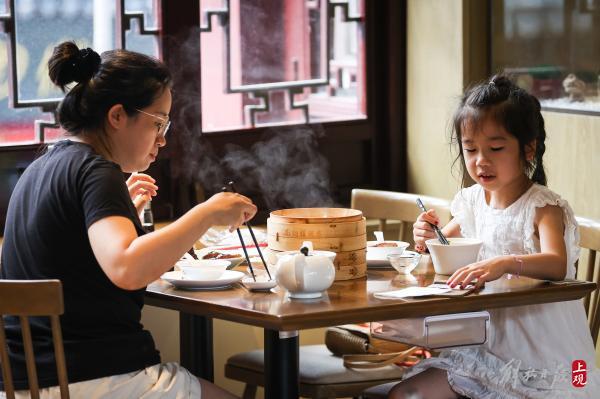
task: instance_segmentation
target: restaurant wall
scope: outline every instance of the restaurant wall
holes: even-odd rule
[[[487,36],[485,11],[477,1],[409,0],[407,11],[408,20],[407,35],[407,126],[408,158],[407,178],[409,191],[451,199],[461,185],[457,170],[452,175],[450,167],[453,160],[449,146],[449,121],[463,88],[473,82],[483,79],[487,69],[480,66],[487,64],[486,48],[481,46]],[[547,134],[547,149],[544,160],[548,177],[548,186],[569,201],[577,215],[600,220],[600,178],[598,174],[600,165],[600,116],[592,116],[550,112],[543,112]],[[597,350],[597,363],[600,364],[600,350]]]
[[[482,78],[480,70],[476,70],[473,59],[480,59],[483,64],[487,56],[477,51],[478,47],[470,46],[471,42],[486,35],[486,31],[476,32],[471,20],[486,17],[469,14],[473,12],[470,1],[416,0],[408,2],[407,87],[408,182],[410,191],[451,199],[461,184],[457,171],[452,174],[450,169],[454,156],[450,153],[449,138],[449,120],[465,85]],[[596,154],[600,153],[600,116],[593,116],[551,112],[543,112],[548,138],[545,158],[549,187],[560,194],[569,201],[577,215],[600,219],[600,201],[594,200],[600,197],[600,179],[597,174],[600,164],[600,158]]]
[[[447,126],[456,100],[461,92],[463,82],[461,9],[461,1],[427,0],[408,1],[407,8],[407,144],[408,149],[407,163],[408,187],[410,192],[421,193],[450,199],[459,186],[459,181],[452,176],[450,168],[452,162]]]

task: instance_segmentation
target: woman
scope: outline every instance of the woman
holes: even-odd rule
[[[201,397],[231,397],[226,392],[205,381],[197,379],[177,363],[162,364],[150,333],[144,330],[140,322],[145,287],[169,269],[211,225],[226,225],[233,229],[255,216],[256,208],[248,198],[233,193],[221,193],[198,205],[170,225],[151,234],[144,234],[132,197],[141,191],[147,193],[136,198],[137,209],[141,209],[158,188],[151,178],[135,175],[126,184],[123,174],[147,169],[165,143],[171,105],[171,77],[165,66],[152,57],[124,50],[109,51],[100,56],[90,48],[80,50],[73,42],[65,42],[56,47],[48,63],[50,79],[64,91],[67,85],[76,82],[60,104],[58,118],[70,139],[59,142],[29,166],[17,183],[9,204],[3,245],[1,279],[61,279],[64,291],[65,312],[61,320],[71,396],[76,397]],[[32,328],[39,381],[45,395],[54,396],[58,391],[49,321],[33,317]],[[16,389],[27,390],[27,380],[18,319],[8,318],[6,322]]]

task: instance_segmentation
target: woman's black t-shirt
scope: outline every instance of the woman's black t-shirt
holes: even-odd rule
[[[66,140],[60,142],[29,166],[18,181],[10,199],[5,228],[0,273],[1,279],[60,279],[63,285],[65,312],[60,316],[69,383],[126,373],[160,363],[160,357],[149,332],[140,324],[144,290],[129,291],[118,288],[108,278],[99,265],[92,251],[86,230],[95,222],[107,216],[124,216],[133,222],[139,235],[144,233],[128,192],[122,171],[118,165],[100,156],[88,145]],[[49,318],[33,317],[30,319],[40,388],[58,385]],[[28,385],[19,321],[15,316],[5,318],[15,389],[27,389]]]

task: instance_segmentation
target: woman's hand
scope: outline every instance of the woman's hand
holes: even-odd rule
[[[482,287],[486,281],[493,281],[501,277],[510,270],[507,269],[513,261],[514,263],[513,257],[509,256],[499,256],[493,258],[470,264],[459,269],[448,279],[447,284],[451,287],[458,285],[462,288],[473,282],[473,280],[477,280],[475,287],[478,288]]]
[[[253,218],[257,211],[257,208],[250,199],[240,194],[227,192],[222,192],[214,195],[204,203],[211,210],[212,216],[212,224],[229,226],[229,230],[233,231],[247,221]]]
[[[436,238],[436,236],[430,224],[439,225],[439,219],[434,209],[431,209],[426,212],[421,213],[413,225],[413,237],[415,244],[415,249],[419,252],[425,252],[427,248],[426,249],[425,240]]]
[[[146,174],[140,173],[132,173],[126,182],[130,196],[139,215],[142,212],[144,207],[148,201],[150,201],[152,197],[157,195],[158,186],[155,185],[155,179]]]

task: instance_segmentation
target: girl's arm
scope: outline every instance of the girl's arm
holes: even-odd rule
[[[559,206],[549,206],[538,208],[534,222],[539,235],[541,252],[537,254],[521,255],[507,255],[481,261],[461,268],[454,273],[448,281],[449,285],[453,287],[457,285],[465,286],[477,278],[479,287],[486,281],[496,280],[506,273],[510,273],[514,275],[522,275],[536,279],[561,280],[565,278],[566,272],[567,254],[563,236],[564,232],[563,211]]]
[[[433,209],[431,209],[426,212],[421,213],[413,225],[413,239],[415,243],[415,249],[420,252],[423,252],[427,250],[425,243],[428,239],[433,239],[437,237],[429,223],[439,224],[439,219]],[[461,237],[460,230],[460,226],[456,220],[452,219],[446,226],[442,228],[442,233],[447,237]]]
[[[231,193],[220,193],[203,203],[196,206],[174,222],[162,229],[139,237],[131,220],[120,216],[111,216],[98,220],[89,227],[88,234],[93,252],[101,267],[110,280],[118,287],[128,290],[142,289],[172,267],[179,258],[213,225],[225,225],[234,229],[253,217],[256,212],[256,206],[246,197]]]
[[[540,241],[540,253],[528,255],[517,256],[523,260],[522,274],[532,278],[554,280],[564,280],[567,270],[567,255],[566,246],[564,240],[564,234],[565,226],[563,221],[564,215],[562,208],[549,205],[542,208],[538,208],[534,222],[537,227]],[[517,273],[514,263],[512,269],[506,272],[513,274]]]
[[[462,237],[459,223],[453,218],[447,225],[442,228],[442,233],[447,237]]]

